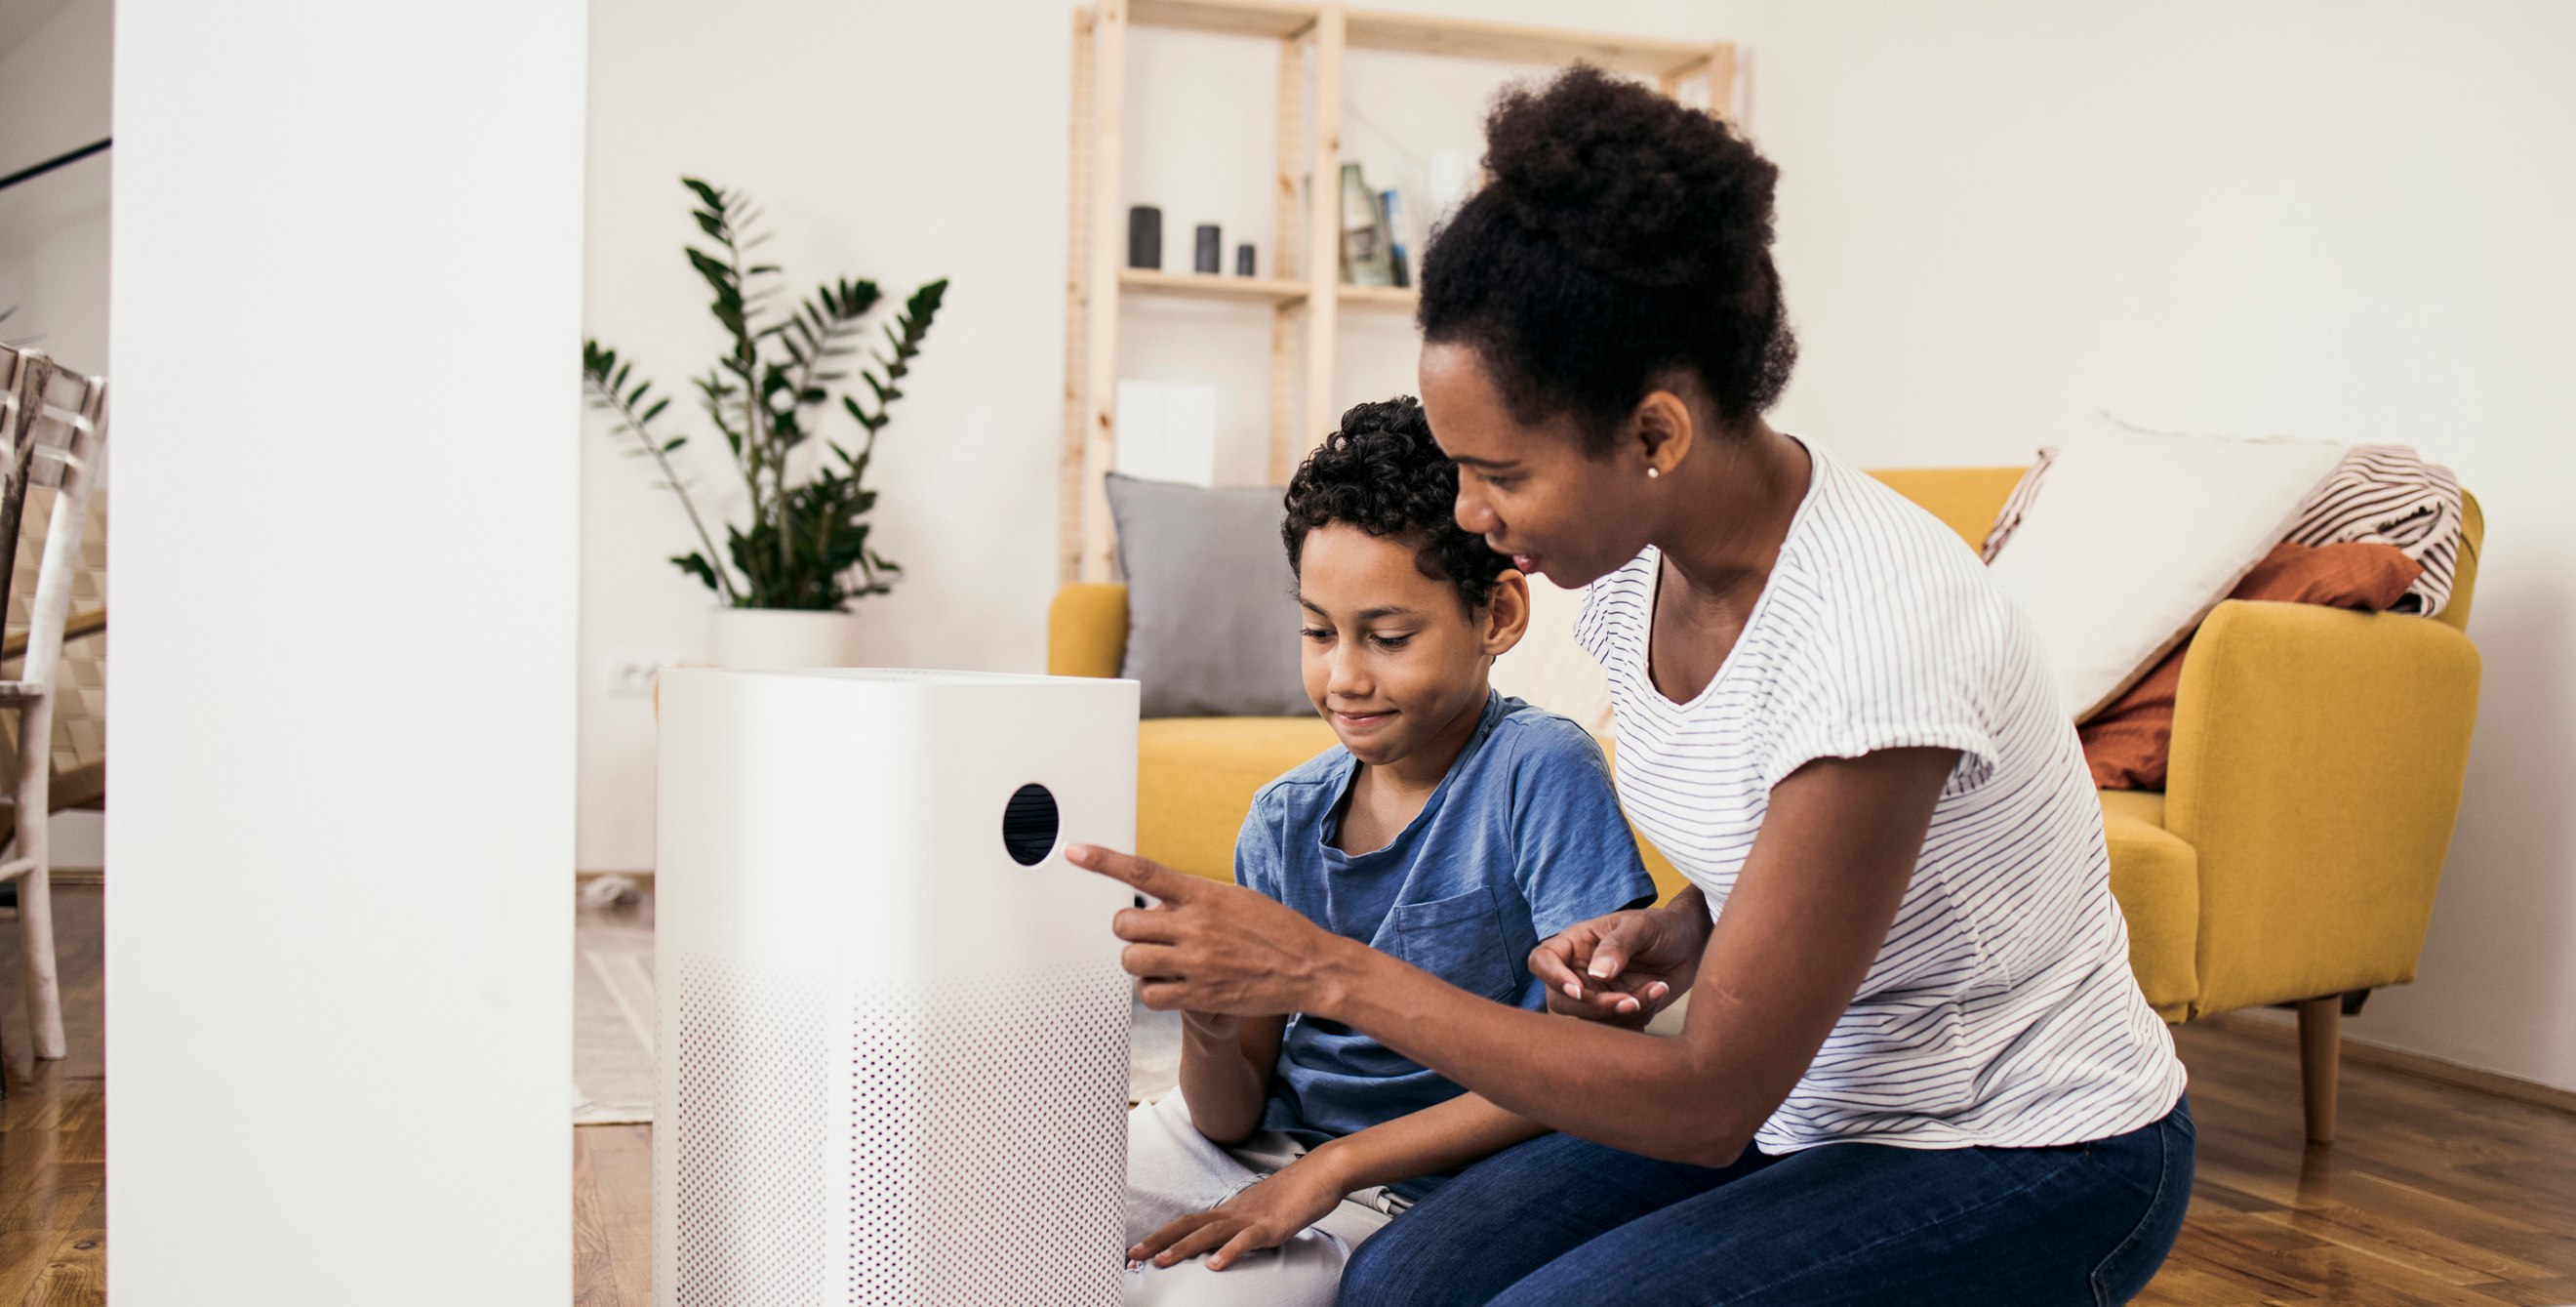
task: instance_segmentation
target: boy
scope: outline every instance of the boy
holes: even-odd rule
[[[1596,743],[1579,725],[1490,690],[1488,669],[1523,634],[1529,614],[1526,578],[1451,518],[1458,474],[1434,444],[1418,403],[1410,398],[1355,406],[1291,481],[1282,531],[1306,618],[1301,665],[1306,692],[1341,742],[1258,793],[1236,848],[1236,880],[1337,933],[1372,944],[1473,993],[1535,1009],[1544,1000],[1524,961],[1538,941],[1573,923],[1654,897]],[[1127,1303],[1332,1303],[1349,1250],[1460,1167],[1543,1132],[1346,1027],[1304,1017],[1250,1019],[1186,1012],[1178,1092],[1130,1111]]]

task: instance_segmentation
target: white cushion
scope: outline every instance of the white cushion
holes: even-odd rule
[[[1575,720],[1599,738],[1611,734],[1611,701],[1604,670],[1576,641],[1573,629],[1583,601],[1583,591],[1563,589],[1542,576],[1530,581],[1532,616],[1522,641],[1497,659],[1489,682],[1503,693]]]
[[[2334,469],[2346,447],[2330,442],[2158,433],[2107,424],[2103,430],[2068,441],[2038,486],[2025,515],[1989,568],[1994,581],[2035,623],[2062,701],[2079,723],[2121,695],[2188,635],[2286,533],[2309,492]]]

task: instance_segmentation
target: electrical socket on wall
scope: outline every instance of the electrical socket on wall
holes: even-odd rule
[[[607,672],[609,692],[612,697],[641,699],[651,697],[659,670],[678,663],[680,656],[676,651],[655,650],[651,651],[630,651],[613,654],[608,659]]]

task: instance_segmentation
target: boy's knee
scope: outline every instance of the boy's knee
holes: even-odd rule
[[[1201,1257],[1166,1268],[1147,1267],[1127,1272],[1124,1307],[1233,1307],[1237,1304],[1259,1303],[1269,1307],[1334,1307],[1343,1263],[1341,1242],[1310,1228],[1278,1247],[1253,1253],[1221,1273],[1210,1269]]]

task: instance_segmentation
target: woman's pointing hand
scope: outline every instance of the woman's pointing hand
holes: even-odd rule
[[[1330,963],[1349,942],[1324,931],[1284,905],[1250,890],[1183,874],[1133,855],[1086,845],[1072,845],[1065,854],[1075,865],[1121,882],[1158,901],[1151,907],[1123,909],[1113,917],[1113,932],[1128,943],[1120,958],[1123,968],[1140,979],[1139,996],[1149,1008],[1247,1016],[1283,1015],[1320,1008]]]

